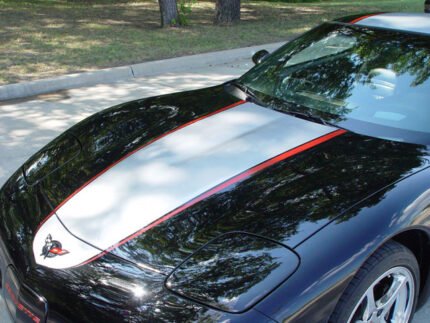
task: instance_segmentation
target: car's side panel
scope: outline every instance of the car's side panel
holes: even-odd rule
[[[256,308],[278,321],[299,322],[326,322],[333,310],[344,289],[352,277],[370,255],[385,242],[400,232],[410,229],[420,229],[430,235],[430,215],[428,211],[430,204],[430,167],[384,189],[382,194],[376,194],[367,200],[362,202],[345,214],[337,218],[317,233],[299,245],[295,249],[301,258],[301,265],[294,275],[272,294],[272,298],[264,300]]]

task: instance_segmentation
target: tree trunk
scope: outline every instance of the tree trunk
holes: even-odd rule
[[[160,11],[161,15],[161,27],[166,27],[178,25],[179,21],[178,11],[177,6],[176,0],[159,0]]]
[[[240,20],[240,0],[217,0],[216,3],[215,13],[215,17],[214,24],[231,24],[236,22]]]

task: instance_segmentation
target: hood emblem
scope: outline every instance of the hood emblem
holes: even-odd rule
[[[61,256],[69,253],[66,249],[62,249],[62,245],[59,241],[55,240],[52,240],[52,236],[49,233],[45,240],[45,244],[42,249],[42,252],[40,256],[44,256],[44,259],[48,258],[52,258],[57,256]]]

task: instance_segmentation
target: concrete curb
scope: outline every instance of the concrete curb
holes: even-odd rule
[[[0,87],[0,101],[16,99],[68,89],[91,86],[91,85],[111,83],[118,81],[127,80],[160,74],[165,74],[170,72],[187,71],[204,66],[211,65],[218,65],[232,63],[241,59],[250,58],[257,51],[264,48],[271,52],[286,42],[280,42],[248,47],[180,57],[125,66],[98,70],[96,71],[65,75],[58,77],[5,85]]]

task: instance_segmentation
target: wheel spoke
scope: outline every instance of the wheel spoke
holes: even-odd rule
[[[386,293],[377,303],[377,305],[378,311],[382,310],[382,316],[384,316],[389,312],[393,305],[399,297],[399,293],[405,290],[406,278],[402,275],[394,275],[393,277],[393,281],[389,289]]]
[[[375,301],[373,288],[370,288],[366,293],[366,306],[363,315],[363,321],[366,322],[372,317],[372,315],[376,309],[376,303]]]
[[[394,309],[394,322],[406,322],[405,314],[405,310],[407,305],[408,297],[408,293],[407,288],[402,288],[398,294],[394,304],[395,308]]]
[[[415,293],[414,279],[409,270],[404,267],[399,266],[390,269],[383,274],[370,285],[356,304],[354,309],[348,319],[347,323],[383,323],[406,323],[410,317],[413,307],[413,301]]]

